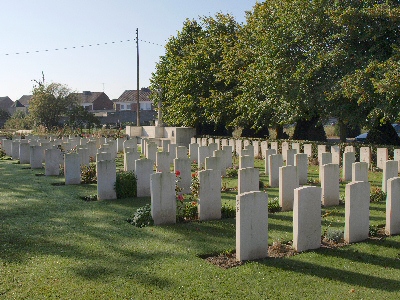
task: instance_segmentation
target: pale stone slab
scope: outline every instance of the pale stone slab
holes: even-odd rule
[[[326,207],[339,205],[340,196],[339,183],[340,175],[339,164],[326,164],[322,166],[321,180],[322,196],[322,204]]]
[[[341,155],[340,148],[338,145],[333,145],[335,146],[331,146],[332,159],[332,163],[340,165],[340,159]]]
[[[398,170],[400,170],[400,149],[394,149],[394,160],[397,161],[398,161]]]
[[[212,155],[212,153],[210,153],[208,146],[200,146],[198,149],[198,168],[200,169],[204,168],[205,164],[205,161],[206,157],[211,157]]]
[[[163,139],[161,142],[162,151],[167,152],[169,151],[169,146],[171,142],[170,140]]]
[[[19,149],[20,141],[22,140],[13,140],[12,143],[11,152],[12,150],[12,160],[18,160],[19,158]]]
[[[45,152],[45,176],[58,176],[60,173],[60,163],[62,159],[62,154],[60,150],[58,149],[46,149]]]
[[[295,149],[287,149],[286,152],[286,166],[294,166],[295,162],[295,155],[297,154],[297,150]]]
[[[246,168],[250,168],[254,167],[254,158],[251,156],[249,155],[239,156],[239,169]]]
[[[147,149],[146,158],[150,159],[148,160],[156,161],[156,155],[158,151],[157,144],[153,142],[151,142],[147,144]]]
[[[12,140],[4,139],[2,139],[2,148],[5,152],[7,156],[12,156]]]
[[[368,165],[368,169],[370,168],[371,164],[371,149],[368,147],[360,147],[360,162],[366,162]]]
[[[242,155],[241,154],[241,152],[243,148],[243,140],[242,140],[238,139],[240,140],[235,140],[235,151],[238,156]]]
[[[232,153],[235,154],[236,154],[235,147],[235,140],[233,139],[229,139],[228,141],[228,145],[232,147]]]
[[[221,175],[224,176],[226,175],[226,168],[228,167],[227,158],[228,154],[231,155],[231,153],[226,151],[227,150],[214,150],[213,155],[215,157],[216,157],[220,158],[221,162],[220,160]]]
[[[115,160],[101,160],[96,163],[97,167],[96,166],[97,174],[97,196],[98,200],[113,199],[117,199],[115,188],[114,188],[116,180],[116,164]]]
[[[110,160],[112,159],[111,154],[112,153],[106,152],[100,152],[96,154],[96,162],[103,160]]]
[[[116,141],[117,150],[118,154],[119,152],[123,152],[123,144],[125,140],[125,138],[117,138]]]
[[[355,150],[354,146],[345,146],[345,148],[344,152],[355,152]]]
[[[253,141],[253,145],[254,155],[255,158],[261,158],[260,155],[260,142],[258,141]]]
[[[300,252],[312,249],[318,249],[321,245],[321,208],[320,201],[322,192],[320,187],[307,186],[309,187],[302,187],[295,189],[294,194],[293,221],[293,246],[296,251]]]
[[[345,192],[345,225],[344,240],[348,243],[352,243],[362,241],[368,238],[369,234],[369,214],[370,192],[370,182],[351,182],[346,185]]]
[[[397,161],[389,160],[385,162],[383,166],[382,179],[382,191],[386,193],[387,189],[387,181],[392,178],[397,177],[398,177],[398,163]]]
[[[346,152],[344,153],[343,154],[343,163],[342,178],[346,181],[351,181],[352,179],[352,164],[355,163],[355,153],[353,152]]]
[[[38,169],[43,167],[44,155],[43,151],[41,146],[30,146],[30,160],[31,168],[34,169]]]
[[[196,143],[191,143],[193,144],[189,144],[189,153],[190,159],[192,163],[196,163],[198,160],[198,151],[199,145]]]
[[[386,229],[385,227],[386,234],[391,235],[400,234],[400,177],[396,177],[388,180],[387,183],[387,189],[386,212]]]
[[[200,189],[199,190],[198,211],[200,220],[216,220],[221,218],[221,176],[219,170],[204,170],[198,172]]]
[[[215,138],[214,141],[215,144],[217,144],[217,150],[222,150],[221,141],[219,138]]]
[[[136,152],[138,148],[137,139],[136,137],[131,137],[129,140],[125,140],[123,143],[123,147],[126,148],[134,148]]]
[[[178,170],[180,174],[179,177],[180,177],[179,182],[179,187],[182,189],[181,193],[184,194],[188,194],[192,191],[190,190],[191,184],[191,163],[190,159],[186,158],[178,158],[174,159],[174,169],[175,175]]]
[[[377,165],[376,163],[377,168],[382,170],[384,166],[384,164],[388,159],[389,161],[388,153],[388,149],[386,148],[377,148]]]
[[[300,143],[292,143],[291,146],[291,148],[297,151],[297,153],[301,153],[300,149],[301,151]]]
[[[91,141],[88,141],[86,145],[89,151],[89,157],[90,157],[94,160],[96,158],[97,150],[96,141],[89,140]]]
[[[283,166],[283,158],[281,154],[268,155],[269,178],[269,186],[272,187],[279,187],[279,168]]]
[[[332,163],[332,154],[329,152],[322,152],[320,153],[319,162],[319,180],[323,180],[321,179],[322,169],[323,165]]]
[[[225,155],[226,168],[228,168],[232,167],[233,163],[232,155],[232,151],[233,151],[231,146],[222,146],[222,150],[225,151]]]
[[[269,158],[268,158],[270,155],[277,154],[275,149],[267,149],[263,152],[263,156],[265,159],[265,174],[268,175],[269,175]]]
[[[326,151],[326,145],[318,145],[317,149],[318,151],[318,160],[320,166],[321,164],[321,159],[322,153],[325,153]]]
[[[293,166],[284,166],[279,168],[279,201],[282,211],[288,211],[293,210],[294,196],[294,190],[299,187],[299,180],[297,174],[297,167]]]
[[[262,158],[265,158],[265,152],[268,148],[268,141],[262,141],[261,144],[261,150]]]
[[[170,160],[171,164],[173,163],[173,159],[177,158],[176,157],[176,149],[177,145],[175,144],[169,144],[168,147],[168,151],[170,154]]]
[[[210,143],[208,146],[209,150],[211,154],[216,150],[218,150],[218,145],[215,143]]]
[[[264,258],[268,256],[268,194],[258,191],[256,192],[250,192],[241,194],[236,197],[236,260],[240,261],[258,259]]]
[[[281,154],[279,151],[279,146],[278,142],[270,142],[270,146],[272,150],[273,148],[276,152],[276,154]]]
[[[159,172],[170,172],[170,153],[168,152],[164,152],[164,151],[162,152],[157,152],[156,155],[156,171]]]
[[[229,146],[229,144],[228,139],[221,139],[221,147],[228,146]]]
[[[364,162],[356,162],[352,164],[352,180],[353,182],[360,181],[368,181],[368,163]]]
[[[151,213],[155,225],[174,224],[176,223],[176,206],[175,183],[175,174],[170,172],[164,173],[155,173],[150,175]]]
[[[82,165],[89,166],[90,162],[89,150],[90,149],[86,148],[86,144],[85,146],[78,145],[77,148],[77,152],[80,158],[80,165]]]
[[[247,192],[258,191],[259,191],[259,170],[256,168],[248,167],[250,168],[243,168],[238,170],[238,194],[242,194]]]
[[[152,160],[146,159],[135,160],[135,167],[137,178],[137,197],[147,197],[151,196],[150,189],[150,175],[153,174],[153,167],[154,163]]]
[[[125,151],[124,154],[124,171],[134,171],[135,173],[135,161],[140,159],[140,155],[137,151],[133,150],[134,151]],[[125,148],[125,150],[128,149],[130,148]]]
[[[208,170],[215,170],[219,171],[220,177],[222,174],[222,169],[224,169],[224,162],[222,158],[220,157],[206,157],[205,162],[205,169]]]
[[[76,185],[81,183],[80,165],[80,161],[81,159],[78,153],[66,153],[64,156],[64,167],[65,185]]]
[[[203,138],[201,139],[202,143],[201,141],[201,146],[208,146],[208,139],[207,138]]]
[[[26,142],[27,143],[20,143],[19,146],[19,156],[20,164],[29,164],[30,162],[30,144]]]
[[[286,163],[287,161],[287,152],[289,149],[289,143],[287,142],[282,142],[281,146],[282,156],[283,154],[283,159]]]
[[[299,153],[295,155],[295,164],[293,164],[297,167],[297,171],[299,180],[299,185],[302,185],[307,184],[308,180],[308,158],[307,154],[303,153]]]
[[[188,150],[186,146],[177,146],[176,149],[176,158],[188,158]]]
[[[306,155],[307,153],[308,158],[309,158],[313,157],[312,144],[303,144],[303,151]]]

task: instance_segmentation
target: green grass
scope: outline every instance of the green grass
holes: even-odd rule
[[[27,169],[27,165],[15,164],[11,161],[0,161],[0,299],[340,299],[397,299],[400,292],[400,236],[389,237],[383,240],[371,240],[336,249],[321,249],[305,252],[289,258],[279,259],[268,258],[226,270],[210,264],[199,257],[205,254],[223,252],[235,248],[235,219],[227,219],[219,221],[184,223],[168,226],[136,228],[125,221],[137,208],[150,202],[150,198],[132,198],[108,201],[85,202],[79,198],[96,193],[96,185],[67,186],[58,184],[65,180],[61,177],[35,176],[45,171]],[[288,241],[292,239],[292,212],[269,214],[269,244],[275,241]],[[332,213],[323,219],[323,227],[344,227],[344,205],[322,210],[324,215],[328,210]],[[385,203],[371,203],[371,225],[382,225],[385,221]],[[224,202],[234,205],[236,192],[227,192],[221,194]],[[270,198],[278,196],[277,189],[266,188]],[[370,173],[371,179],[379,183],[381,173]],[[235,179],[226,179],[230,187],[238,184]],[[263,172],[263,161],[257,161],[256,166]],[[310,177],[315,176],[315,167],[310,167]],[[268,176],[260,176],[261,180],[268,183]]]

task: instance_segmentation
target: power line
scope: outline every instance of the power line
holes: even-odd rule
[[[137,39],[133,40],[127,39],[129,40],[121,40],[118,42],[113,41],[111,42],[107,42],[90,44],[77,46],[65,47],[50,49],[41,50],[27,51],[23,51],[11,53],[10,53],[3,54],[7,56],[11,55],[32,54],[36,53],[54,51],[67,50],[71,50],[79,48],[90,47],[94,47],[98,46],[115,44],[119,43],[130,42],[135,42],[136,44],[136,40]],[[138,41],[142,42],[162,47],[164,47],[164,45],[144,40],[140,40]]]

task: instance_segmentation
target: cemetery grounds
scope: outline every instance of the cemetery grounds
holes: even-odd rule
[[[271,257],[228,268],[210,263],[204,258],[221,254],[229,260],[235,248],[235,218],[229,218],[216,221],[200,222],[196,221],[167,226],[138,228],[125,221],[140,207],[150,202],[150,198],[133,198],[99,201],[83,201],[82,197],[96,194],[96,184],[75,185],[64,185],[64,176],[42,176],[45,170],[31,170],[28,165],[22,165],[10,160],[1,160],[0,168],[0,299],[340,299],[398,299],[400,292],[400,236],[386,237],[378,233],[383,230],[385,222],[385,201],[373,202],[370,207],[370,220],[372,237],[366,241],[340,247],[326,245],[319,249],[281,258]],[[292,239],[292,212],[269,213],[269,244],[272,249],[285,249]],[[322,235],[329,227],[344,228],[344,204],[334,207],[322,208]],[[237,178],[224,178],[225,190],[222,194],[222,203],[234,207],[237,183]],[[256,160],[255,164],[260,170],[260,178],[265,185],[270,201],[278,196],[278,188],[267,188],[268,177],[264,175],[264,160]],[[381,172],[368,173],[371,186],[381,186]],[[318,166],[309,166],[309,182],[318,184]],[[123,163],[120,155],[116,167],[122,168]],[[345,181],[340,186],[341,196],[344,192]]]

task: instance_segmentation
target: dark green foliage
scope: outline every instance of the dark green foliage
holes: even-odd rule
[[[121,171],[123,172],[118,172],[116,178],[115,189],[117,196],[118,199],[122,198],[135,197],[136,197],[137,193],[137,179],[133,171]]]
[[[298,140],[319,141],[326,141],[326,135],[323,127],[321,123],[317,123],[319,122],[319,117],[315,117],[310,120],[301,119],[297,121],[294,132],[293,137],[294,140]]]
[[[177,201],[177,208],[176,221],[179,222],[189,221],[196,220],[198,217],[198,205],[196,201],[189,202]]]
[[[329,227],[326,231],[324,237],[328,240],[337,243],[343,240],[344,234],[343,230],[339,228],[337,228]]]
[[[236,215],[236,211],[235,207],[234,207],[227,205],[222,205],[221,210],[221,217],[222,219],[229,218],[234,218]]]
[[[0,149],[0,158],[2,158],[6,156],[6,154],[4,150],[2,149]]]
[[[377,125],[369,131],[366,140],[367,143],[382,145],[400,145],[400,139],[392,125],[388,122],[385,122],[387,123]]]
[[[264,187],[264,182],[260,180],[259,183],[259,190],[262,190]]]
[[[279,202],[279,199],[278,198],[274,198],[274,199],[268,201],[268,211],[271,213],[279,212],[281,209]]]
[[[85,201],[97,201],[98,199],[96,194],[90,194],[92,195],[85,196],[81,196],[80,198]]]
[[[87,166],[86,165],[82,165],[81,168],[81,183],[87,184],[96,183],[97,183],[96,168],[96,166],[95,165],[91,165]]]
[[[138,208],[132,217],[127,219],[127,223],[128,222],[133,225],[140,228],[153,225],[154,221],[151,215],[151,208],[150,204],[146,204],[145,206],[141,207]]]
[[[377,187],[372,187],[370,195],[370,202],[377,202],[386,201],[386,197],[388,195],[379,188]]]
[[[230,167],[226,169],[226,173],[225,177],[230,178],[236,178],[238,175],[238,169],[235,165],[234,167]]]

